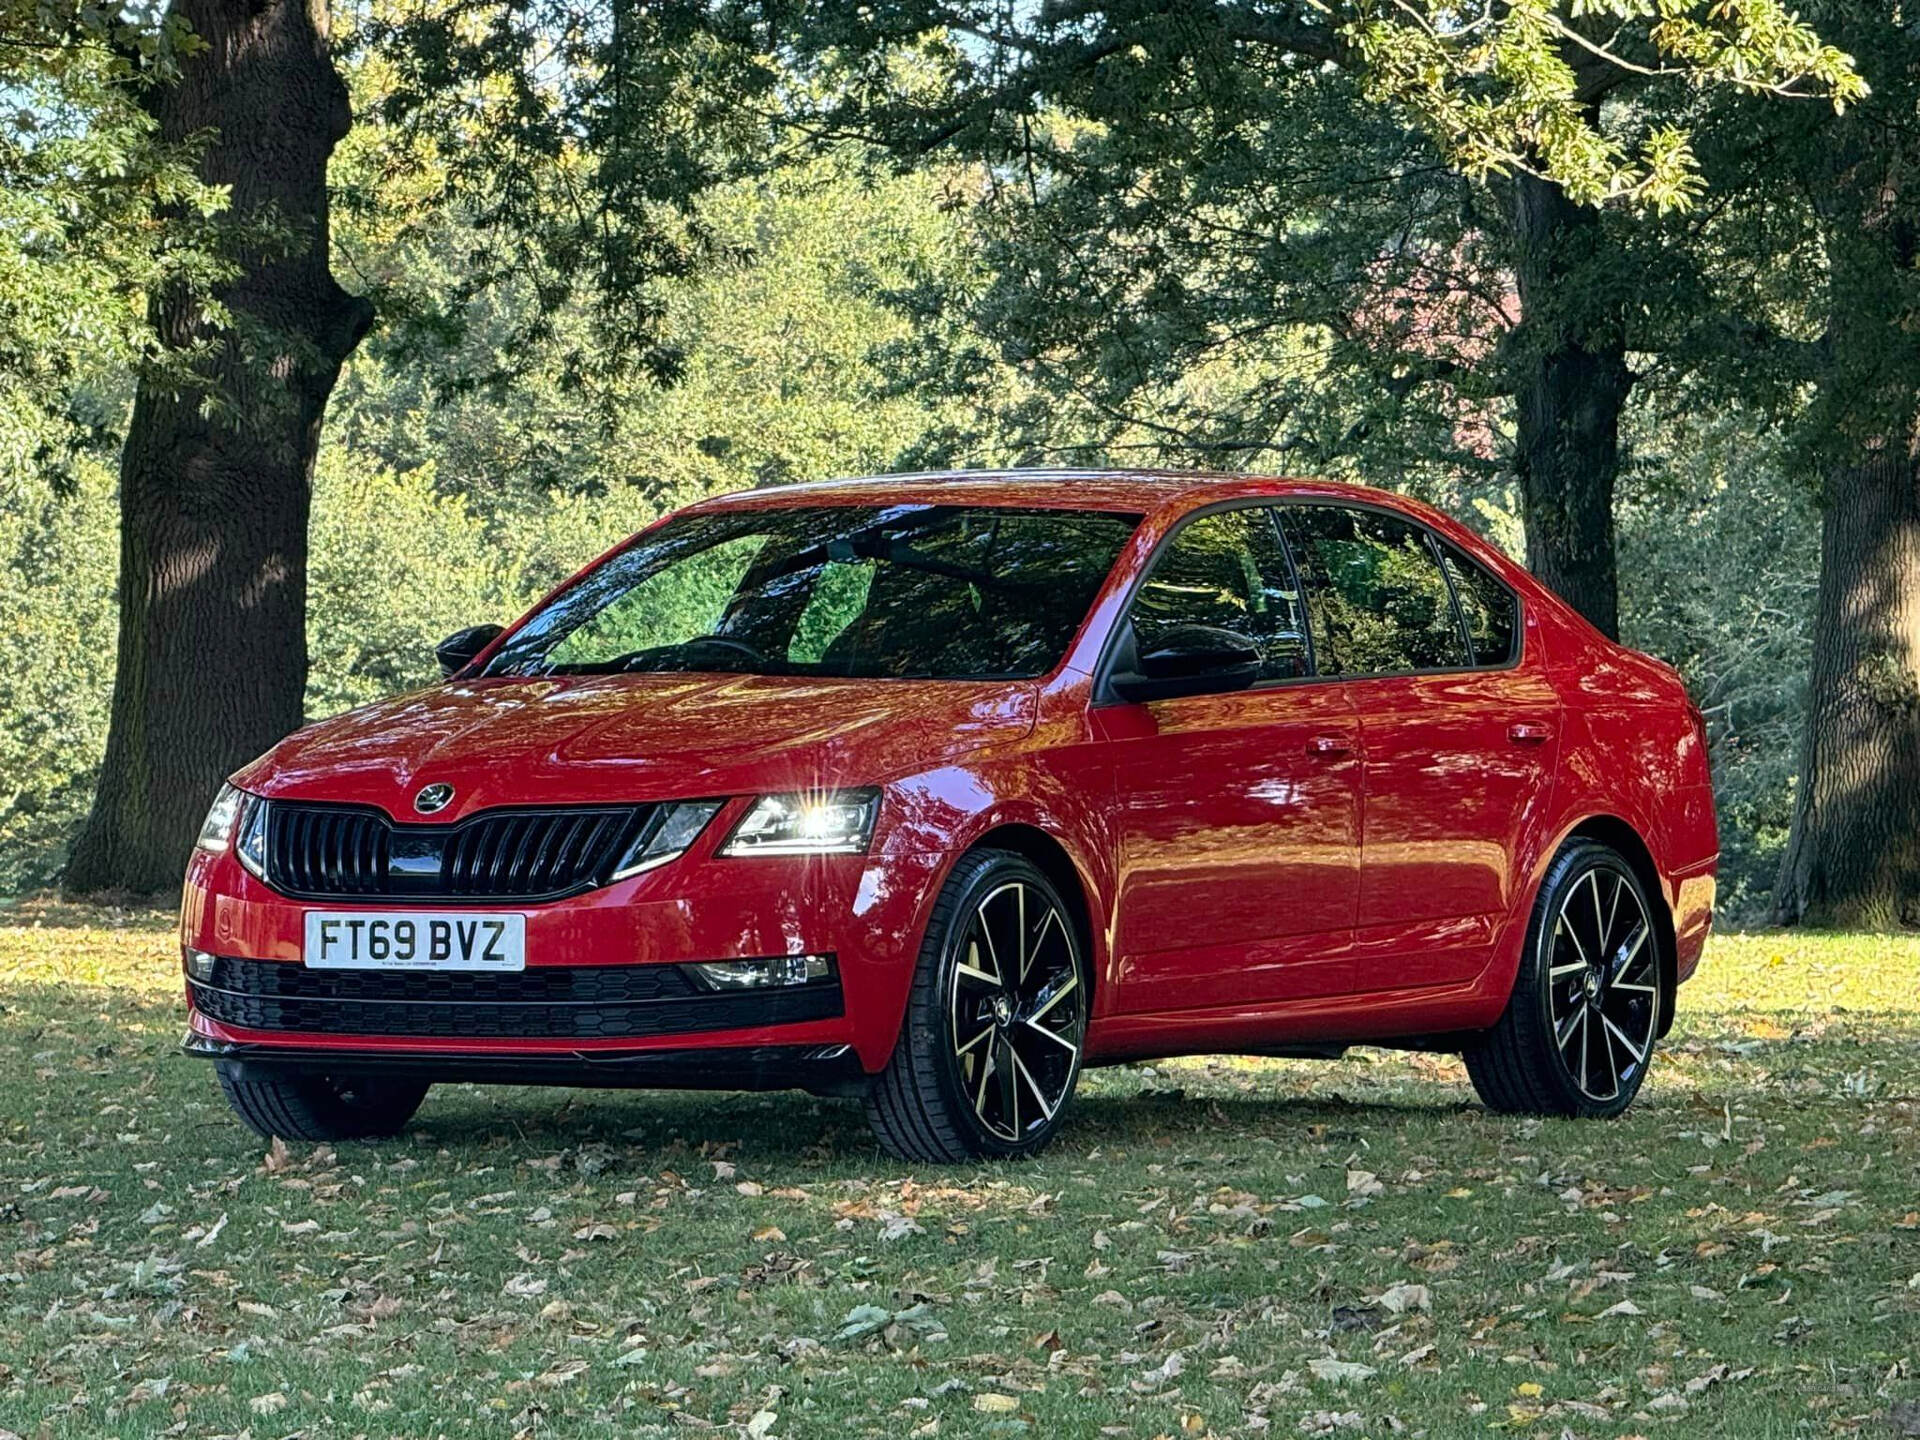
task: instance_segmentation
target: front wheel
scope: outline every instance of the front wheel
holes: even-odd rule
[[[1536,902],[1521,964],[1506,1011],[1492,1029],[1464,1054],[1469,1075],[1482,1101],[1494,1111],[1555,1116],[1613,1116],[1625,1111],[1643,1084],[1661,1022],[1660,944],[1648,898],[1632,867],[1611,847],[1583,839],[1571,841],[1555,856]]]
[[[1072,912],[1051,882],[1029,860],[1010,852],[982,848],[962,858],[936,902],[920,954],[906,1015],[890,1062],[867,1093],[867,1113],[876,1137],[888,1152],[904,1160],[941,1163],[977,1157],[1020,1157],[1039,1151],[1056,1134],[1079,1075],[1089,987],[1080,937]]]
[[[296,1141],[332,1141],[389,1138],[400,1133],[423,1101],[430,1082],[399,1077],[368,1076],[334,1077],[305,1071],[272,1069],[216,1062],[219,1082],[233,1112],[260,1137]]]

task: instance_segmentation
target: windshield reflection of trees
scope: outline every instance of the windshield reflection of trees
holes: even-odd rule
[[[1031,678],[1055,664],[1139,517],[1107,513],[919,505],[726,512],[679,517],[641,546],[615,557],[531,618],[488,668],[491,674],[569,674],[671,671],[918,678]]]

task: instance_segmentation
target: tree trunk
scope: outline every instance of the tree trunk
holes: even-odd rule
[[[1920,465],[1909,442],[1834,468],[1828,475],[1809,700],[1794,817],[1775,892],[1776,921],[1880,929],[1920,924]]]
[[[200,169],[206,180],[231,187],[227,250],[235,276],[213,290],[231,316],[224,330],[210,322],[205,296],[176,289],[153,297],[149,315],[160,344],[175,351],[206,345],[198,389],[176,390],[143,378],[134,408],[121,467],[120,631],[108,743],[94,806],[68,864],[67,890],[150,893],[177,885],[200,821],[221,779],[301,724],[306,669],[305,600],[311,478],[324,406],[343,362],[371,323],[372,305],[341,290],[330,273],[326,175],[330,152],[351,125],[347,92],[330,61],[324,0],[175,0],[203,46],[184,61],[178,82],[152,93],[148,104],[168,141],[211,134]]]
[[[1528,564],[1533,573],[1609,637],[1618,636],[1618,599],[1613,498],[1619,463],[1619,423],[1632,384],[1623,332],[1618,323],[1598,324],[1590,313],[1592,281],[1582,284],[1577,272],[1592,262],[1604,242],[1598,210],[1573,203],[1558,185],[1523,174],[1515,180],[1513,197],[1515,264],[1521,319],[1510,344],[1517,409],[1516,465],[1527,536]]]
[[[1810,684],[1792,826],[1775,885],[1776,920],[1875,929],[1920,925],[1920,340],[1911,282],[1920,254],[1920,195],[1910,181],[1916,150],[1906,132],[1855,112],[1824,138],[1811,192],[1821,224],[1828,321],[1819,356],[1810,430],[1824,479],[1820,576],[1813,627]]]

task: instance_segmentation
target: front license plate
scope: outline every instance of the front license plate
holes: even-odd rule
[[[520,971],[525,968],[525,916],[517,914],[310,912],[305,915],[304,964],[310,968],[404,970]]]

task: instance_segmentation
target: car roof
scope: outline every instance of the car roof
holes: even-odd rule
[[[1087,509],[1146,514],[1180,501],[1179,508],[1237,498],[1296,495],[1322,495],[1352,499],[1375,499],[1402,509],[1425,509],[1403,497],[1337,481],[1218,472],[1146,469],[981,469],[854,477],[788,484],[717,496],[690,507],[699,510],[793,506],[798,504],[947,503]]]

